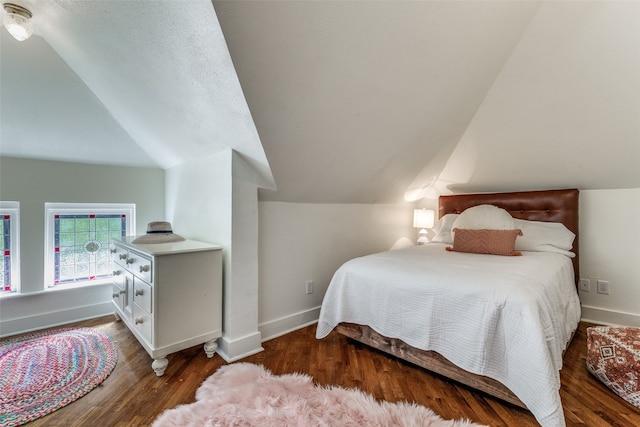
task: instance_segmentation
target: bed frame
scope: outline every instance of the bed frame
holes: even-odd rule
[[[579,275],[579,241],[578,237],[579,215],[578,204],[579,192],[576,188],[566,190],[553,190],[499,193],[488,193],[440,196],[439,201],[439,217],[452,213],[460,213],[470,207],[482,204],[491,204],[506,209],[514,218],[550,222],[561,222],[576,235],[572,251],[577,255],[572,259],[577,287]],[[436,352],[421,350],[410,346],[398,339],[382,336],[367,326],[348,323],[341,323],[336,327],[336,331],[348,337],[461,383],[518,406],[526,408],[519,398],[500,382],[484,376],[473,374],[458,367]]]

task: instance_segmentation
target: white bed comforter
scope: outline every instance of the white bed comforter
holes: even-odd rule
[[[346,322],[367,325],[382,335],[399,339],[416,348],[435,351],[465,370],[496,379],[508,387],[524,403],[542,426],[565,426],[565,421],[559,393],[563,351],[580,320],[580,305],[575,286],[571,259],[564,255],[545,252],[523,252],[523,256],[510,257],[447,252],[444,244],[431,243],[427,245],[375,254],[348,261],[335,273],[323,301],[316,336],[322,338],[328,335],[339,322]]]

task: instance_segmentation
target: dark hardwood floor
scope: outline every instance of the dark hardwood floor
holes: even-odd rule
[[[451,382],[441,377],[350,340],[334,332],[323,340],[315,340],[315,325],[263,343],[265,351],[240,361],[263,365],[276,374],[299,372],[311,375],[317,384],[355,387],[371,394],[378,400],[415,402],[430,408],[446,419],[463,418],[493,426],[515,426],[522,427],[538,425],[532,415],[527,411]],[[151,368],[151,359],[123,324],[110,316],[70,325],[96,327],[111,335],[119,344],[119,358],[117,366],[104,383],[77,401],[27,425],[31,427],[44,426],[149,426],[163,410],[194,401],[196,388],[225,362],[217,353],[212,359],[206,358],[201,345],[168,356],[169,364],[164,377],[156,377]],[[621,399],[590,375],[585,366],[586,348],[585,330],[589,324],[581,323],[565,357],[565,366],[561,372],[562,382],[561,394],[568,426],[640,426],[640,410]]]

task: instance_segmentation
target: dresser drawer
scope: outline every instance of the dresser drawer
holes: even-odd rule
[[[124,287],[123,282],[124,284],[124,277],[126,272],[126,268],[122,265],[118,263],[112,263],[112,267],[113,269],[112,273],[113,277],[113,282],[122,288]]]
[[[127,267],[126,267],[131,273],[149,283],[152,283],[152,263],[151,259],[144,256],[136,252],[132,251],[128,251],[128,258],[126,259]]]
[[[117,284],[115,283],[113,284],[112,295],[112,299],[115,305],[122,311],[124,310],[125,302],[126,291]]]
[[[153,324],[153,320],[150,314],[143,309],[135,303],[133,305],[133,321],[135,330],[139,333],[149,346],[153,346],[152,334]]]
[[[148,313],[153,313],[152,308],[152,287],[139,279],[134,279],[134,302],[138,305]]]
[[[127,267],[126,261],[127,257],[127,251],[125,248],[118,246],[114,246],[111,250],[111,257],[113,262],[122,267],[125,268]]]

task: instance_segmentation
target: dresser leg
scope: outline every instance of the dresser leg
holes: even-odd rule
[[[152,367],[158,377],[164,375],[164,373],[168,365],[168,359],[166,358],[159,358],[154,360],[152,363]]]
[[[214,355],[217,349],[217,340],[213,340],[206,342],[204,345],[204,350],[208,358],[212,358]]]

